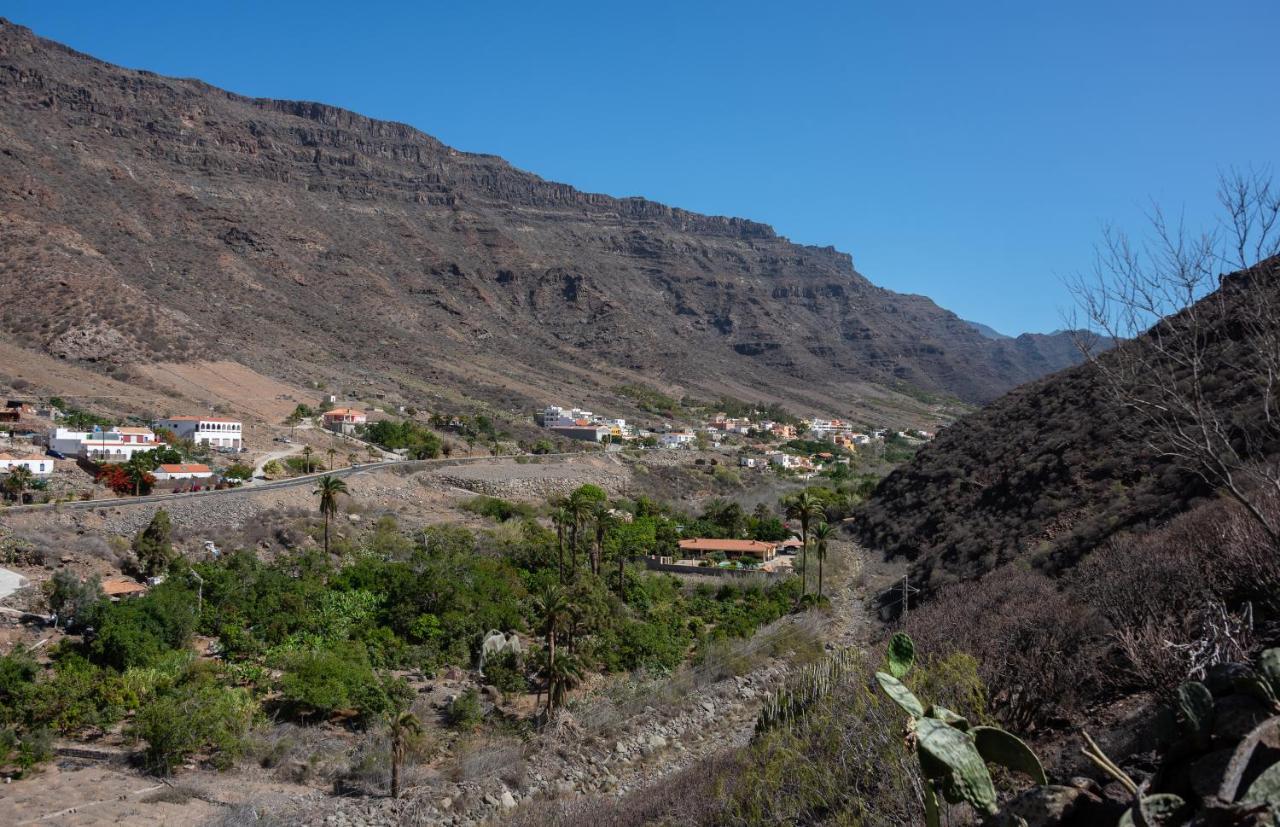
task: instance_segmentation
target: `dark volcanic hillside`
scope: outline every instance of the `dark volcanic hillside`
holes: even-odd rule
[[[617,199],[542,180],[491,156],[461,153],[407,126],[374,120],[321,104],[244,98],[200,83],[109,66],[5,22],[0,31],[0,322],[14,342],[70,359],[109,363],[227,357],[283,378],[367,379],[388,387],[446,386],[512,402],[643,378],[697,390],[790,398],[798,407],[831,406],[887,394],[874,386],[940,392],[979,402],[1071,361],[1061,349],[1030,340],[991,341],[926,298],[880,290],[855,271],[849,256],[829,248],[801,247],[748,220],[697,215],[637,198]]]
[[[914,576],[932,589],[952,581],[980,576],[1022,556],[1050,572],[1068,566],[1116,532],[1154,525],[1193,507],[1198,500],[1213,495],[1203,480],[1151,451],[1133,417],[1106,396],[1094,366],[1086,364],[1025,385],[942,430],[910,463],[887,476],[861,510],[858,523],[861,539],[876,550],[914,560]],[[1249,358],[1241,348],[1241,307],[1258,306],[1260,291],[1268,291],[1272,308],[1280,287],[1280,259],[1272,259],[1225,279],[1219,293],[1202,301],[1197,312],[1206,322],[1204,368],[1212,379],[1205,384],[1205,399],[1232,414],[1238,438],[1261,408],[1259,391],[1240,378],[1240,365]]]

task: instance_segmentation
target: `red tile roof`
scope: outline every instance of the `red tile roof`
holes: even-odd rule
[[[147,586],[125,577],[113,577],[102,580],[101,587],[104,595],[111,597],[144,593],[148,590]]]
[[[202,464],[163,464],[158,467],[160,471],[171,474],[180,473],[211,473],[209,466]]]
[[[746,553],[757,554],[763,556],[774,550],[776,544],[768,542],[751,540],[697,538],[678,541],[681,551]]]

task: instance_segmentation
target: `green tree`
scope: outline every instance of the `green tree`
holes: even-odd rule
[[[331,519],[338,513],[338,495],[348,492],[346,484],[342,479],[326,474],[318,479],[318,487],[312,493],[319,496],[319,509],[324,519],[324,548],[327,556],[330,549],[330,527]]]
[[[831,537],[836,534],[836,529],[827,522],[821,522],[813,527],[812,534],[815,544],[815,550],[818,561],[818,597],[820,601],[823,596],[823,566],[828,548],[828,543]]]
[[[810,524],[812,519],[819,518],[823,515],[823,502],[808,490],[798,493],[785,504],[785,515],[790,519],[797,519],[801,522],[802,544],[802,596],[807,593],[808,568],[807,563],[807,558],[810,536]]]
[[[49,593],[48,600],[50,609],[60,623],[69,631],[74,632],[91,623],[92,614],[98,603],[102,598],[100,579],[94,576],[83,581],[69,570],[64,569],[56,572],[48,585]]]
[[[335,468],[334,460],[336,453],[336,448],[331,447],[327,450],[327,454],[329,461],[328,467],[330,471]]]
[[[34,476],[27,466],[12,467],[5,480],[5,490],[22,505],[24,492],[31,487],[34,481]]]
[[[306,473],[310,474],[312,469],[311,462],[311,458],[313,454],[312,446],[308,445],[303,448],[302,453],[305,463]]]
[[[138,561],[139,567],[146,576],[151,577],[157,576],[168,569],[175,556],[171,542],[171,524],[168,512],[164,509],[159,509],[145,528],[136,535],[132,545],[132,549]]]

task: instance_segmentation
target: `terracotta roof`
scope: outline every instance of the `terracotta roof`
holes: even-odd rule
[[[161,464],[157,470],[167,473],[211,473],[211,469],[207,465],[201,464]]]
[[[776,544],[768,542],[751,540],[698,538],[679,540],[679,549],[686,551],[709,552],[719,551],[723,552],[746,553],[764,555],[773,550]]]
[[[112,429],[116,433],[136,435],[140,434],[145,435],[154,433],[151,428],[143,427],[117,427]]]
[[[335,408],[328,411],[324,412],[323,417],[339,416],[366,416],[365,411],[348,408]]]
[[[785,548],[802,548],[804,544],[799,538],[794,536],[782,541],[779,545]]]
[[[148,590],[147,586],[125,577],[113,577],[102,580],[101,587],[104,595],[110,597],[144,593]]]

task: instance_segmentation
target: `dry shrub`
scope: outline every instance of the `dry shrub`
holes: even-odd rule
[[[1087,605],[1043,575],[1015,566],[1007,566],[976,582],[955,585],[941,591],[935,599],[910,614],[908,629],[921,651],[938,656],[962,651],[976,658],[980,677],[990,691],[990,710],[1009,727],[1020,732],[1076,713],[1096,692],[1100,684],[1097,662],[1106,630],[1101,618]]]
[[[1254,643],[1253,622],[1255,608],[1263,618],[1275,616],[1280,573],[1280,561],[1261,527],[1235,503],[1224,501],[1204,506],[1154,531],[1113,541],[1092,555],[1072,576],[1072,585],[1110,624],[1119,668],[1112,673],[1111,683],[1119,690],[1149,690],[1169,701],[1179,684],[1190,677],[1202,677],[1206,668],[1217,663],[1247,660]],[[1263,507],[1275,509],[1274,500],[1266,500]]]
[[[479,735],[459,742],[454,747],[452,765],[446,770],[446,775],[455,782],[473,781],[505,773],[522,776],[524,759],[525,746],[518,738],[493,735]]]

